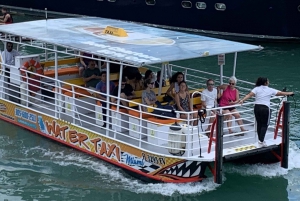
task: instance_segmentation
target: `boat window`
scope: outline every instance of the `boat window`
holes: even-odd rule
[[[154,0],[145,0],[146,4],[149,5],[155,5],[156,3],[156,1]]]
[[[192,3],[189,1],[182,1],[181,5],[182,5],[183,8],[191,8],[192,7]]]
[[[199,9],[206,9],[206,3],[204,2],[196,2],[196,8]]]
[[[218,10],[222,11],[226,10],[226,5],[223,3],[216,3],[215,5],[215,9]]]

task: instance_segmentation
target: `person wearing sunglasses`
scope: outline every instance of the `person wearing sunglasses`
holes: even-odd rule
[[[150,79],[146,79],[144,83],[145,90],[142,93],[142,104],[147,105],[152,105],[156,104],[157,100],[156,95],[154,91],[151,89],[155,88],[155,82],[151,82],[153,81]],[[145,107],[143,107],[143,111],[146,111],[147,113],[147,108]]]
[[[134,97],[134,91],[131,85],[126,83],[126,78],[124,77],[122,78],[120,98],[128,100],[132,100]],[[117,97],[118,97],[118,95],[119,87],[115,87],[112,93],[113,96]],[[129,106],[129,104],[128,102],[124,100],[120,100],[120,104],[127,107]],[[112,103],[117,103],[117,98],[113,98],[113,97],[111,99]]]
[[[239,92],[237,88],[236,90],[236,86],[237,80],[235,76],[233,76],[229,78],[229,84],[224,84],[218,87],[219,90],[223,90],[223,93],[221,97],[220,98],[219,106],[222,107],[230,106],[239,103]],[[239,125],[242,132],[247,131],[243,126],[243,121],[239,118],[241,118],[239,113],[238,112],[235,107],[227,107],[222,110],[223,115],[224,113],[224,118],[226,122],[227,120],[227,125],[229,133],[230,134],[234,133],[231,128],[232,126],[232,116],[234,116],[237,121],[238,125]]]
[[[208,109],[215,108],[217,105],[217,97],[218,93],[216,88],[215,87],[214,80],[210,79],[209,78],[206,82],[207,88],[202,91],[201,98],[202,109]],[[215,118],[211,116],[214,116],[216,112],[217,111],[212,110],[208,110],[211,111],[207,113],[207,116],[210,117],[209,122],[210,123],[205,131],[208,133],[209,132],[211,128],[211,124],[212,124]]]

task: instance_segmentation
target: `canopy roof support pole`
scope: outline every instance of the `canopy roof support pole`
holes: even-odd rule
[[[55,69],[55,95],[56,93],[55,98],[56,96],[55,101],[55,116],[57,119],[58,115],[58,111],[61,109],[57,106],[59,105],[58,97],[62,96],[61,95],[61,94],[58,95],[59,90],[58,89],[59,85],[58,80],[58,60],[57,47],[58,46],[54,45],[54,53],[55,61],[54,59]],[[60,114],[60,112],[59,112],[59,116]]]
[[[123,63],[121,63],[120,68],[119,78],[118,87],[118,91],[117,106],[116,113],[119,113],[120,102],[120,98],[122,85],[123,69]],[[114,132],[114,137],[116,140],[116,132]],[[122,123],[120,123],[120,126],[122,126]],[[122,120],[119,121],[123,122]],[[116,118],[114,117],[113,117],[111,118]]]
[[[2,84],[3,83],[1,87],[3,88],[1,90],[5,91],[3,92],[5,93],[1,93],[1,97],[5,99],[6,98],[8,98],[6,91],[7,92],[6,86],[7,88],[7,84],[5,84],[5,83],[7,79],[5,75],[6,69],[6,62],[5,64],[6,58],[6,49],[7,45],[6,38],[7,40],[7,35],[5,32],[5,38],[4,42],[2,41],[4,45],[4,56],[2,59],[2,53],[1,55],[2,69],[1,73],[3,76],[3,80]]]
[[[237,54],[237,52],[235,52],[234,59],[233,73],[233,76],[235,76],[236,70]]]
[[[110,65],[109,60],[110,59],[106,58],[106,65],[107,63],[106,68],[106,114],[103,115],[106,115],[106,121],[103,123],[106,123],[106,136],[109,136],[109,124],[110,112],[109,108],[110,96],[109,98],[110,92]]]
[[[162,81],[164,76],[165,68],[165,64],[162,64],[161,73],[160,74],[159,87],[158,96],[160,96],[162,91]]]
[[[45,61],[48,61],[48,56],[47,43],[44,43],[45,47]]]
[[[169,80],[169,82],[172,77],[172,66],[168,64],[170,63],[166,63],[166,67],[168,67],[166,69]]]
[[[220,85],[224,84],[223,83],[223,65],[220,65]]]
[[[117,107],[117,112],[119,112],[120,98],[122,84],[123,70],[123,62],[120,66],[119,81],[118,88],[118,92]]]

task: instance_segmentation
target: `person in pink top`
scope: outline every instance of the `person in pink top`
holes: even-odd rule
[[[222,107],[233,105],[235,105],[239,103],[239,93],[238,89],[235,88],[237,81],[236,77],[233,76],[229,78],[229,84],[224,84],[218,87],[219,90],[223,90],[223,93],[221,97],[220,98],[219,106]],[[224,115],[226,121],[228,121],[227,124],[229,134],[232,134],[233,132],[231,128],[232,124],[232,116],[234,116],[237,121],[238,125],[239,125],[242,132],[244,131],[248,131],[243,127],[243,122],[240,118],[240,114],[238,112],[235,107],[228,107],[230,108],[225,108],[221,111]]]

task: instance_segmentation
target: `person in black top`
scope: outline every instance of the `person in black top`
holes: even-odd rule
[[[86,87],[91,89],[95,90],[96,86],[100,80],[101,79],[100,72],[99,68],[96,68],[96,62],[94,60],[90,60],[88,64],[88,68],[84,71],[84,80],[86,84]],[[93,94],[92,92],[91,94]]]
[[[126,79],[124,78],[122,78],[121,91],[120,98],[124,99],[129,100],[133,99],[135,95],[134,92],[134,91],[131,85],[126,83]],[[115,87],[112,93],[112,95],[117,97],[118,95],[118,93],[119,87]],[[129,104],[128,102],[124,100],[120,100],[120,104],[127,107],[129,106]],[[115,98],[111,98],[111,100],[113,103],[117,103],[117,99]]]
[[[157,74],[156,78],[157,76],[157,78],[155,82],[155,88],[159,88],[160,79],[161,73],[161,71],[158,71]],[[162,87],[165,87],[166,84],[164,79],[162,79]]]

